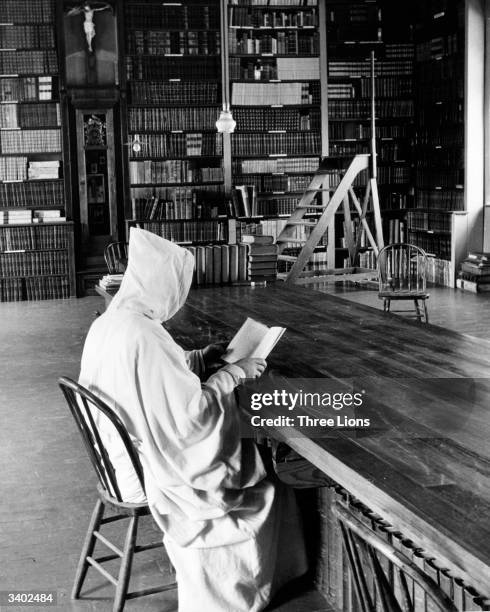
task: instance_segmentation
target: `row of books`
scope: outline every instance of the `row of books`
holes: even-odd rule
[[[204,57],[185,56],[179,57],[141,56],[126,56],[126,75],[128,80],[146,80],[144,81],[175,79],[194,80],[219,80],[221,72],[220,60],[219,56],[210,56]]]
[[[283,80],[288,81],[314,79],[319,79],[318,66],[318,62],[316,58],[293,57],[276,57],[264,56],[252,58],[240,56],[234,56],[230,58],[229,63],[230,80],[235,81],[274,81]],[[319,92],[317,96],[313,96],[314,100],[319,97]]]
[[[241,107],[233,110],[233,116],[237,124],[235,131],[258,131],[263,132],[279,130],[305,131],[314,130],[319,130],[321,126],[320,110],[315,108],[302,109],[290,108],[245,108]]]
[[[22,210],[18,209],[16,210],[0,210],[0,225],[5,225],[9,224],[13,225],[18,224],[28,224],[32,222],[32,210]]]
[[[54,30],[51,25],[0,25],[0,49],[46,49],[55,47]]]
[[[305,104],[310,105],[315,103],[315,99],[313,91],[309,83],[301,82],[282,82],[278,83],[232,83],[232,105],[241,106],[262,106],[285,105],[301,105]]]
[[[311,176],[303,175],[290,176],[283,174],[274,174],[270,175],[264,174],[245,174],[235,176],[234,181],[238,184],[242,184],[251,185],[255,184],[259,193],[269,192],[273,193],[302,192],[306,189],[311,181]]]
[[[410,183],[411,177],[411,169],[407,166],[386,166],[378,166],[378,182],[380,185],[393,184],[397,185]],[[366,184],[366,180],[365,182],[362,184]]]
[[[8,103],[0,105],[0,128],[6,129],[52,127],[61,126],[61,121],[59,103],[22,104]]]
[[[56,152],[61,152],[61,131],[58,129],[45,129],[43,130],[2,130],[0,133],[0,152],[4,154],[17,153],[32,153],[37,152],[41,153]]]
[[[210,106],[188,107],[179,108],[167,108],[129,108],[128,123],[129,131],[183,131],[216,130],[215,124],[219,114],[219,108]]]
[[[464,168],[457,168],[449,167],[445,170],[417,168],[416,173],[416,183],[419,188],[424,189],[447,189],[454,189],[460,187],[462,188],[464,183]]]
[[[167,192],[157,196],[155,195],[149,195],[145,198],[132,197],[132,214],[134,219],[143,220],[194,220],[208,218],[208,220],[210,215],[208,210],[198,198],[198,193],[189,188],[176,188],[164,190]]]
[[[432,190],[417,188],[415,192],[415,207],[420,208],[441,209],[451,211],[457,211],[464,210],[464,189],[447,189],[443,190],[431,189]]]
[[[490,254],[485,252],[480,252],[470,251],[466,259],[461,264],[459,277],[457,282],[457,286],[465,290],[469,290],[476,293],[490,291]]]
[[[54,276],[38,278],[34,277],[6,279],[0,279],[0,301],[4,302],[21,301],[26,300],[31,301],[49,299],[65,299],[70,297],[69,277],[65,276]]]
[[[369,269],[376,270],[377,266],[377,258],[375,252],[371,249],[359,253],[359,267]]]
[[[20,77],[16,78],[10,77],[0,77],[0,102],[29,102],[36,101],[51,100],[57,97],[57,77],[44,75],[42,76]]]
[[[135,105],[153,105],[160,106],[168,104],[175,104],[182,107],[190,104],[195,105],[204,105],[217,104],[221,103],[221,85],[216,82],[207,82],[203,80],[198,80],[197,82],[187,81],[168,82],[154,81],[139,81],[136,83],[128,83],[129,93],[129,102]]]
[[[379,77],[375,79],[375,97],[393,97],[404,98],[411,97],[413,93],[413,81],[412,77],[401,77],[396,76],[392,77]],[[356,95],[368,99],[371,95],[371,90],[372,84],[370,79],[364,78],[358,80],[358,83],[352,86],[356,89]]]
[[[15,227],[6,227],[0,229],[0,251],[23,250],[65,249],[68,245],[68,229],[66,225],[60,224],[58,225],[38,225]]]
[[[184,4],[170,3],[157,4],[153,3],[145,5],[143,11],[140,2],[125,3],[125,14],[126,22],[131,24],[134,28],[147,30],[158,29],[170,29],[187,30],[198,29],[207,30],[211,29],[220,30],[220,12],[219,3],[210,1],[206,4],[200,4],[194,3],[188,6]]]
[[[46,23],[50,24],[54,22],[55,17],[54,12],[54,3],[50,0],[3,0],[0,4],[0,23],[12,23],[16,24],[29,23]]]
[[[328,64],[329,77],[369,77],[371,73],[371,67],[370,62],[353,60],[354,61],[343,61],[331,60]],[[409,60],[378,60],[375,64],[375,75],[383,77],[388,76],[411,76],[413,71],[413,61]]]
[[[229,10],[229,23],[231,27],[270,28],[292,28],[313,27],[317,25],[317,17],[316,10],[312,9],[300,10],[294,12],[280,9],[272,10],[256,10],[246,7],[239,7],[231,6]]]
[[[432,129],[436,126],[440,126],[444,128],[448,123],[458,123],[463,125],[464,119],[464,106],[462,100],[453,100],[427,107],[421,107],[418,113],[418,124],[422,126],[428,125]]]
[[[352,118],[369,118],[371,115],[371,101],[366,99],[359,99],[357,100],[329,100],[328,111],[330,120]],[[397,99],[377,99],[375,103],[375,109],[376,117],[380,119],[387,118],[400,117],[404,118],[413,116],[414,110],[413,100]]]
[[[425,148],[421,147],[418,150],[416,160],[416,167],[429,169],[442,167],[445,168],[464,168],[464,149],[458,146],[439,148],[433,146]]]
[[[413,210],[408,212],[407,217],[408,228],[413,231],[418,230],[440,232],[451,232],[451,217],[449,214],[423,211],[415,211]]]
[[[219,182],[223,181],[223,169],[221,166],[215,167],[200,167],[194,162],[186,160],[174,160],[158,161],[147,160],[143,161],[129,161],[129,173],[130,183],[134,184],[151,183],[198,183]]]
[[[457,33],[451,33],[444,36],[438,36],[426,41],[421,42],[416,45],[416,60],[419,62],[437,60],[446,55],[455,54],[459,52],[459,41]]]
[[[295,154],[320,155],[321,149],[321,134],[318,132],[290,132],[286,133],[252,133],[248,134],[238,133],[233,134],[232,139],[232,155],[237,156],[270,155],[281,154],[293,155]]]
[[[289,158],[265,159],[233,160],[232,170],[234,175],[243,174],[300,173],[314,173],[319,167],[319,157],[302,157],[300,158],[293,157]]]
[[[240,220],[236,222],[236,236],[237,242],[241,241],[243,236],[248,235],[257,235],[272,236],[273,242],[277,241],[277,237],[284,227],[287,221],[286,219],[262,219],[258,220]]]
[[[336,3],[329,6],[328,9],[327,19],[329,24],[339,23],[342,24],[354,24],[375,22],[380,23],[382,19],[382,15],[381,8],[379,8],[374,4],[363,3],[347,4]]]
[[[230,0],[230,5],[235,6],[261,6],[268,7],[277,6],[298,7],[317,6],[317,0]]]
[[[127,43],[126,52],[131,55],[220,55],[220,32],[211,30],[193,31],[186,30],[174,31],[136,29],[131,31],[127,37]]]
[[[0,181],[22,181],[27,179],[27,163],[28,161],[26,157],[0,157]]]
[[[420,247],[429,254],[436,254],[439,258],[450,260],[451,258],[451,237],[439,234],[432,234],[410,231],[409,229],[408,234],[408,242]]]
[[[9,50],[0,52],[0,74],[5,75],[12,75],[17,74],[21,75],[50,74],[56,74],[58,71],[58,63],[56,51],[52,49],[35,50],[21,51]]]
[[[221,134],[215,133],[190,133],[180,134],[176,133],[160,134],[135,134],[134,138],[140,142],[142,149],[138,152],[132,152],[132,157],[174,157],[199,156],[216,156],[222,154],[222,141]]]
[[[388,244],[398,243],[406,241],[407,231],[407,225],[405,221],[396,218],[394,219],[388,219],[385,227],[384,234]]]
[[[45,180],[41,181],[18,182],[8,183],[0,183],[0,207],[19,207],[34,206],[43,207],[47,206],[58,207],[64,206],[64,193],[62,180],[52,181]],[[2,161],[0,161],[0,177],[1,173]]]
[[[329,126],[330,140],[359,140],[371,138],[371,130],[370,126],[367,122],[361,123],[355,121],[349,122],[335,122],[335,118],[332,117]],[[409,126],[406,124],[394,124],[382,125],[378,124],[376,127],[376,136],[381,139],[386,138],[407,138],[409,135]]]
[[[207,243],[212,242],[227,241],[227,222],[223,220],[201,220],[197,221],[189,220],[183,220],[174,222],[162,221],[140,221],[130,222],[130,225],[134,225],[163,237],[171,241],[181,243]]]
[[[433,148],[438,147],[464,147],[464,125],[447,125],[445,126],[436,126],[418,127],[416,134],[416,141],[419,146],[428,146]]]
[[[240,54],[259,55],[263,54],[294,55],[317,55],[319,52],[319,39],[317,31],[305,30],[279,30],[272,33],[258,30],[240,30],[232,28],[229,31],[229,50],[230,54]]]
[[[436,257],[431,257],[428,259],[427,272],[427,282],[445,286],[451,286],[451,270],[452,266],[449,256],[447,259]]]
[[[444,100],[459,99],[464,99],[464,80],[456,74],[454,78],[431,82],[428,74],[425,80],[421,85],[414,88],[414,96],[417,107],[432,104],[437,104]],[[430,89],[426,89],[430,83]]]
[[[276,275],[276,267],[262,257],[259,263],[256,256],[251,255],[251,248],[249,244],[236,244],[234,245],[221,245],[186,247],[193,253],[195,262],[193,282],[197,286],[223,284],[261,280],[267,277],[272,280]],[[277,252],[274,260],[277,262]],[[275,249],[275,245],[270,245]]]
[[[455,79],[455,77],[460,71],[462,59],[459,55],[443,56],[440,60],[428,63],[416,63],[416,78],[421,87],[431,85],[438,87],[447,79]]]
[[[11,277],[20,277],[46,275],[63,275],[68,274],[68,259],[67,252],[63,250],[43,251],[33,251],[4,253],[0,253],[0,276]]]

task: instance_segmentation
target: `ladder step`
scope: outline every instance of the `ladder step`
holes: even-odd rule
[[[326,207],[322,205],[314,205],[311,204],[307,205],[298,205],[297,208],[300,209],[306,209],[310,208],[315,209],[320,209],[324,210]]]
[[[288,255],[284,255],[280,254],[278,255],[278,259],[284,261],[295,262],[297,259],[297,257]]]
[[[305,244],[305,240],[292,238],[284,237],[285,238],[278,237],[276,241],[276,242],[281,243],[289,243],[303,245]]]
[[[331,188],[321,189],[308,189],[303,192],[305,193],[314,193],[329,192],[333,192],[338,188],[336,187],[329,187]]]
[[[286,226],[292,225],[295,226],[300,226],[313,227],[317,225],[317,223],[313,221],[312,221],[293,220],[287,222]]]

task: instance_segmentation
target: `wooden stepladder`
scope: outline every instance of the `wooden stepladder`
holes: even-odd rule
[[[324,159],[321,163],[310,184],[277,239],[279,259],[293,263],[288,273],[282,277],[287,282],[292,282],[305,275],[304,270],[314,251],[329,227],[333,227],[337,210],[342,204],[345,221],[345,238],[351,264],[355,265],[360,247],[361,231],[355,238],[352,228],[351,219],[352,205],[371,247],[376,255],[384,245],[376,179],[374,175],[371,154],[360,154],[355,156],[346,170],[340,170],[341,181],[334,190],[330,185],[333,169],[338,171],[336,160]],[[361,203],[353,188],[355,180],[362,171],[369,171],[371,175],[365,186],[364,196]],[[306,240],[293,237],[299,225],[311,230]],[[368,224],[366,217],[370,202],[374,216],[375,238]],[[282,254],[286,247],[300,245],[301,250],[298,257]],[[321,211],[321,215],[318,219],[312,220],[304,217],[307,213]],[[324,275],[339,274],[339,270],[325,270]],[[322,194],[323,203],[318,205],[317,194]],[[332,194],[329,198],[324,196]]]
[[[334,232],[335,214],[342,204],[343,207],[345,226],[345,240],[352,268],[324,270],[322,280],[328,276],[358,278],[365,276],[367,272],[355,268],[361,243],[361,230],[355,237],[352,228],[352,206],[362,228],[376,256],[384,245],[377,182],[377,173],[375,99],[375,53],[371,51],[371,127],[370,154],[356,154],[347,167],[338,167],[343,158],[325,157],[321,163],[310,184],[277,239],[279,259],[293,264],[288,273],[278,276],[287,282],[297,281],[300,276],[318,276],[318,272],[305,272],[304,270],[318,244],[329,228]],[[354,190],[354,184],[358,176],[363,172],[366,177],[365,191],[361,203]],[[370,202],[374,220],[375,238],[366,218]],[[289,246],[301,246],[301,251],[297,257],[283,253]],[[309,235],[302,239],[295,236],[298,227],[303,227]],[[318,219],[305,218],[307,212],[322,212]],[[335,187],[331,185],[333,175],[341,180]],[[321,194],[321,205],[315,196]]]

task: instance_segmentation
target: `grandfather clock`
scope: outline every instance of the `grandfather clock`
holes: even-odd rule
[[[72,1],[66,1],[58,4],[63,64],[62,98],[69,157],[65,162],[65,173],[69,174],[68,187],[72,201],[73,217],[77,224],[77,268],[80,292],[84,291],[87,278],[98,278],[104,269],[103,252],[106,245],[119,239],[123,230],[123,195],[117,179],[124,170],[118,166],[122,159],[114,153],[121,143],[117,140],[120,133],[119,106],[120,100],[117,27],[118,5],[116,1],[83,3]]]

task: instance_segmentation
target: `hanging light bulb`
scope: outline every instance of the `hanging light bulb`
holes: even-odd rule
[[[219,117],[216,123],[216,126],[218,133],[233,133],[236,126],[236,122],[233,118],[231,111],[226,103],[224,104]]]
[[[135,137],[131,144],[131,145],[133,152],[138,153],[141,151],[142,147],[141,142],[138,137]]]

